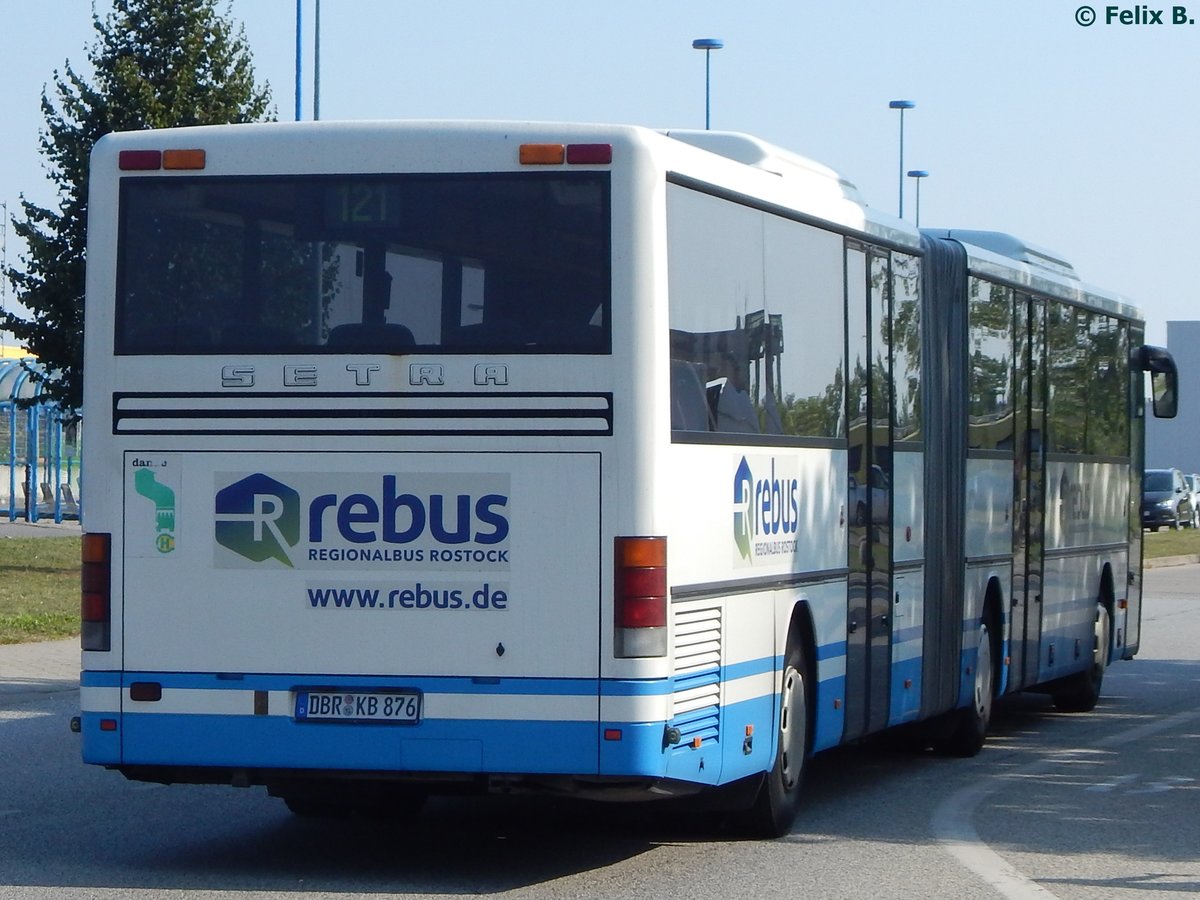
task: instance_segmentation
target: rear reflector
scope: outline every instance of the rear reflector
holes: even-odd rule
[[[618,657],[649,657],[665,655],[667,650],[667,600],[666,539],[662,537],[617,537],[614,546],[614,618],[615,652]]]
[[[162,152],[158,150],[124,150],[119,152],[119,168],[124,171],[139,170],[157,170],[161,168],[162,162]]]
[[[156,702],[162,699],[162,684],[155,682],[135,682],[130,685],[130,699],[135,701],[146,702]]]
[[[109,651],[111,645],[111,535],[104,533],[86,533],[82,536],[81,553],[81,644],[83,650]]]

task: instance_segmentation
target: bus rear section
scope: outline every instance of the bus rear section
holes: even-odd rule
[[[120,690],[119,729],[97,750],[100,759],[125,767],[371,770],[422,772],[524,772],[596,773],[598,726],[599,454],[345,453],[333,461],[321,453],[142,452],[123,454],[123,522],[113,541],[123,670],[106,676]],[[560,517],[538,497],[557,497],[571,509],[571,527],[550,527]],[[569,566],[546,565],[547,559],[572,560]],[[207,777],[175,771],[167,778]]]
[[[93,154],[92,216],[120,224],[91,232],[86,413],[90,428],[82,727],[84,759],[148,781],[264,784],[298,806],[349,797],[349,784],[487,788],[515,784],[573,789],[616,783],[642,792],[664,776],[663,733],[668,701],[664,551],[640,517],[646,503],[612,501],[637,483],[631,468],[618,480],[614,437],[640,413],[635,391],[614,401],[616,331],[627,344],[639,313],[627,303],[614,324],[612,199],[622,178],[610,146],[579,140],[548,165],[545,140],[522,144],[502,127],[474,129],[464,140],[440,126],[175,130],[107,138]]]

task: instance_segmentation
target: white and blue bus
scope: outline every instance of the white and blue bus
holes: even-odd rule
[[[974,754],[983,744],[994,697],[1029,689],[1049,691],[1062,709],[1091,709],[1110,659],[1132,657],[1139,643],[1143,372],[1153,373],[1156,411],[1172,415],[1176,376],[1167,352],[1144,345],[1139,314],[1115,296],[1083,286],[1067,263],[1010,237],[989,232],[920,232],[863,204],[852,184],[826,168],[744,135],[518,123],[402,122],[243,125],[108,135],[92,155],[87,287],[82,716],[83,758],[141,781],[262,785],[299,814],[414,808],[431,791],[541,790],[628,801],[706,793],[765,835],[789,829],[809,755],[896,726],[924,723],[928,740],[949,753]]]

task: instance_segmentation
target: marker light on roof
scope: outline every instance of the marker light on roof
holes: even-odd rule
[[[540,144],[531,143],[519,145],[519,162],[524,165],[562,165],[564,161],[568,164],[608,164],[612,163],[613,149],[611,144],[593,143],[584,143],[564,145],[560,144]]]
[[[566,149],[566,159],[568,164],[608,164],[612,162],[612,144],[569,144]]]
[[[519,150],[519,162],[524,165],[554,165],[563,164],[565,157],[565,147],[561,144],[521,144]]]
[[[175,149],[163,151],[163,168],[169,170],[196,170],[205,168],[206,160],[206,152],[202,149]]]
[[[119,167],[121,171],[155,170],[161,169],[162,159],[162,152],[158,150],[122,150],[119,154]]]

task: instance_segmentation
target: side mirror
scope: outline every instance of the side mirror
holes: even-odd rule
[[[1151,373],[1151,391],[1154,415],[1159,418],[1175,418],[1178,411],[1178,374],[1175,362],[1169,351],[1164,348],[1148,345],[1144,345],[1136,350],[1136,362],[1142,370]]]

